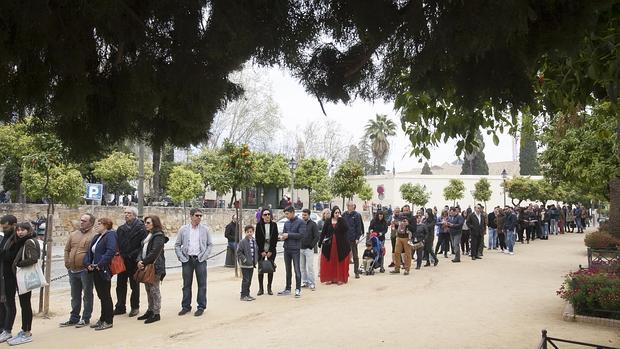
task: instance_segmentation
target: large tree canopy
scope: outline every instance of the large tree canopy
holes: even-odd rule
[[[92,1],[75,4],[66,1],[32,2],[10,0],[0,2],[0,118],[7,120],[30,114],[50,121],[62,140],[81,153],[87,153],[110,141],[131,137],[144,138],[157,145],[167,141],[179,146],[205,140],[214,115],[226,102],[240,95],[240,87],[229,80],[229,75],[249,60],[262,64],[279,64],[290,69],[319,100],[348,101],[355,96],[392,99],[398,95],[405,122],[427,124],[429,128],[407,128],[417,150],[418,144],[436,141],[443,136],[462,136],[473,142],[473,131],[481,127],[490,128],[505,117],[496,111],[525,103],[533,97],[532,80],[536,72],[535,63],[543,54],[572,47],[596,22],[601,10],[608,9],[615,1],[459,1],[370,0],[362,2],[347,0],[254,0],[241,2],[218,0]],[[417,112],[421,107],[431,109],[423,114]],[[481,119],[478,114],[492,115]]]

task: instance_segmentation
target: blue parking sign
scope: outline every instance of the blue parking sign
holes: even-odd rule
[[[87,183],[86,186],[86,194],[85,198],[89,200],[102,200],[103,190],[103,186],[102,184],[92,183]]]

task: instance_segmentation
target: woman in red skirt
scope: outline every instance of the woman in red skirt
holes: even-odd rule
[[[349,274],[349,264],[351,248],[347,237],[348,227],[346,221],[341,216],[341,211],[338,206],[334,206],[331,211],[331,220],[325,223],[319,241],[319,246],[322,252],[320,267],[320,282],[328,284],[336,283],[340,285],[347,282]]]

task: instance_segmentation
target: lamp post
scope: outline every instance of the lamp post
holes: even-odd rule
[[[504,208],[506,205],[506,179],[508,175],[506,169],[503,169],[502,173],[501,171],[501,175],[503,180],[503,194]]]
[[[297,167],[297,162],[294,158],[292,156],[288,163],[289,168],[291,171],[292,176],[291,189],[291,202],[294,206],[294,201],[293,203],[294,197],[294,192],[293,194],[295,180],[295,176],[294,172]]]

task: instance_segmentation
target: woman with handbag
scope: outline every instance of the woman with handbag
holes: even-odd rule
[[[331,220],[324,225],[318,244],[321,249],[320,276],[321,282],[328,284],[337,283],[339,286],[348,281],[350,255],[351,249],[347,234],[348,232],[348,226],[345,220],[341,216],[341,209],[337,206],[333,206],[331,213]]]
[[[109,218],[100,218],[97,222],[94,229],[96,234],[92,240],[87,254],[84,259],[84,264],[89,272],[93,273],[94,286],[98,297],[101,303],[101,317],[96,323],[89,326],[97,331],[109,329],[113,326],[113,304],[110,292],[111,288],[111,280],[112,274],[110,270],[110,263],[115,254],[118,247],[116,232],[112,230],[113,224]]]
[[[385,213],[381,210],[377,210],[375,217],[371,222],[369,228],[370,233],[376,232],[381,245],[382,250],[384,250],[385,238],[386,233],[387,235],[388,228],[388,224],[385,218]],[[380,271],[381,273],[385,272],[384,263],[384,256],[380,254],[379,259]]]
[[[15,299],[15,293],[19,290],[19,301],[21,310],[22,324],[22,329],[17,335],[7,340],[8,345],[17,345],[27,343],[32,341],[31,327],[33,316],[31,305],[31,291],[24,292],[18,289],[17,268],[27,267],[36,264],[41,256],[40,247],[30,223],[27,222],[17,223],[15,232],[5,244],[5,258],[12,258],[12,275],[16,276],[11,280],[5,279],[5,293],[7,298]],[[9,325],[12,327],[15,317],[15,312],[6,314],[9,318]],[[10,333],[11,329],[4,329]]]
[[[148,233],[142,244],[142,250],[139,256],[137,265],[138,271],[143,271],[148,268],[153,268],[155,277],[152,283],[145,283],[145,288],[148,300],[148,310],[141,316],[136,319],[143,320],[146,325],[160,320],[161,298],[160,287],[160,283],[166,275],[165,268],[164,246],[169,240],[163,232],[163,227],[160,219],[157,215],[146,216],[144,223]]]
[[[267,291],[269,295],[273,295],[272,289],[273,277],[275,270],[276,247],[278,240],[278,225],[273,221],[270,210],[267,208],[262,210],[260,219],[256,226],[255,232],[256,238],[255,238],[258,249],[259,258],[258,265],[258,272],[259,290],[256,296],[260,296],[264,294],[264,275],[266,272],[268,278]]]

